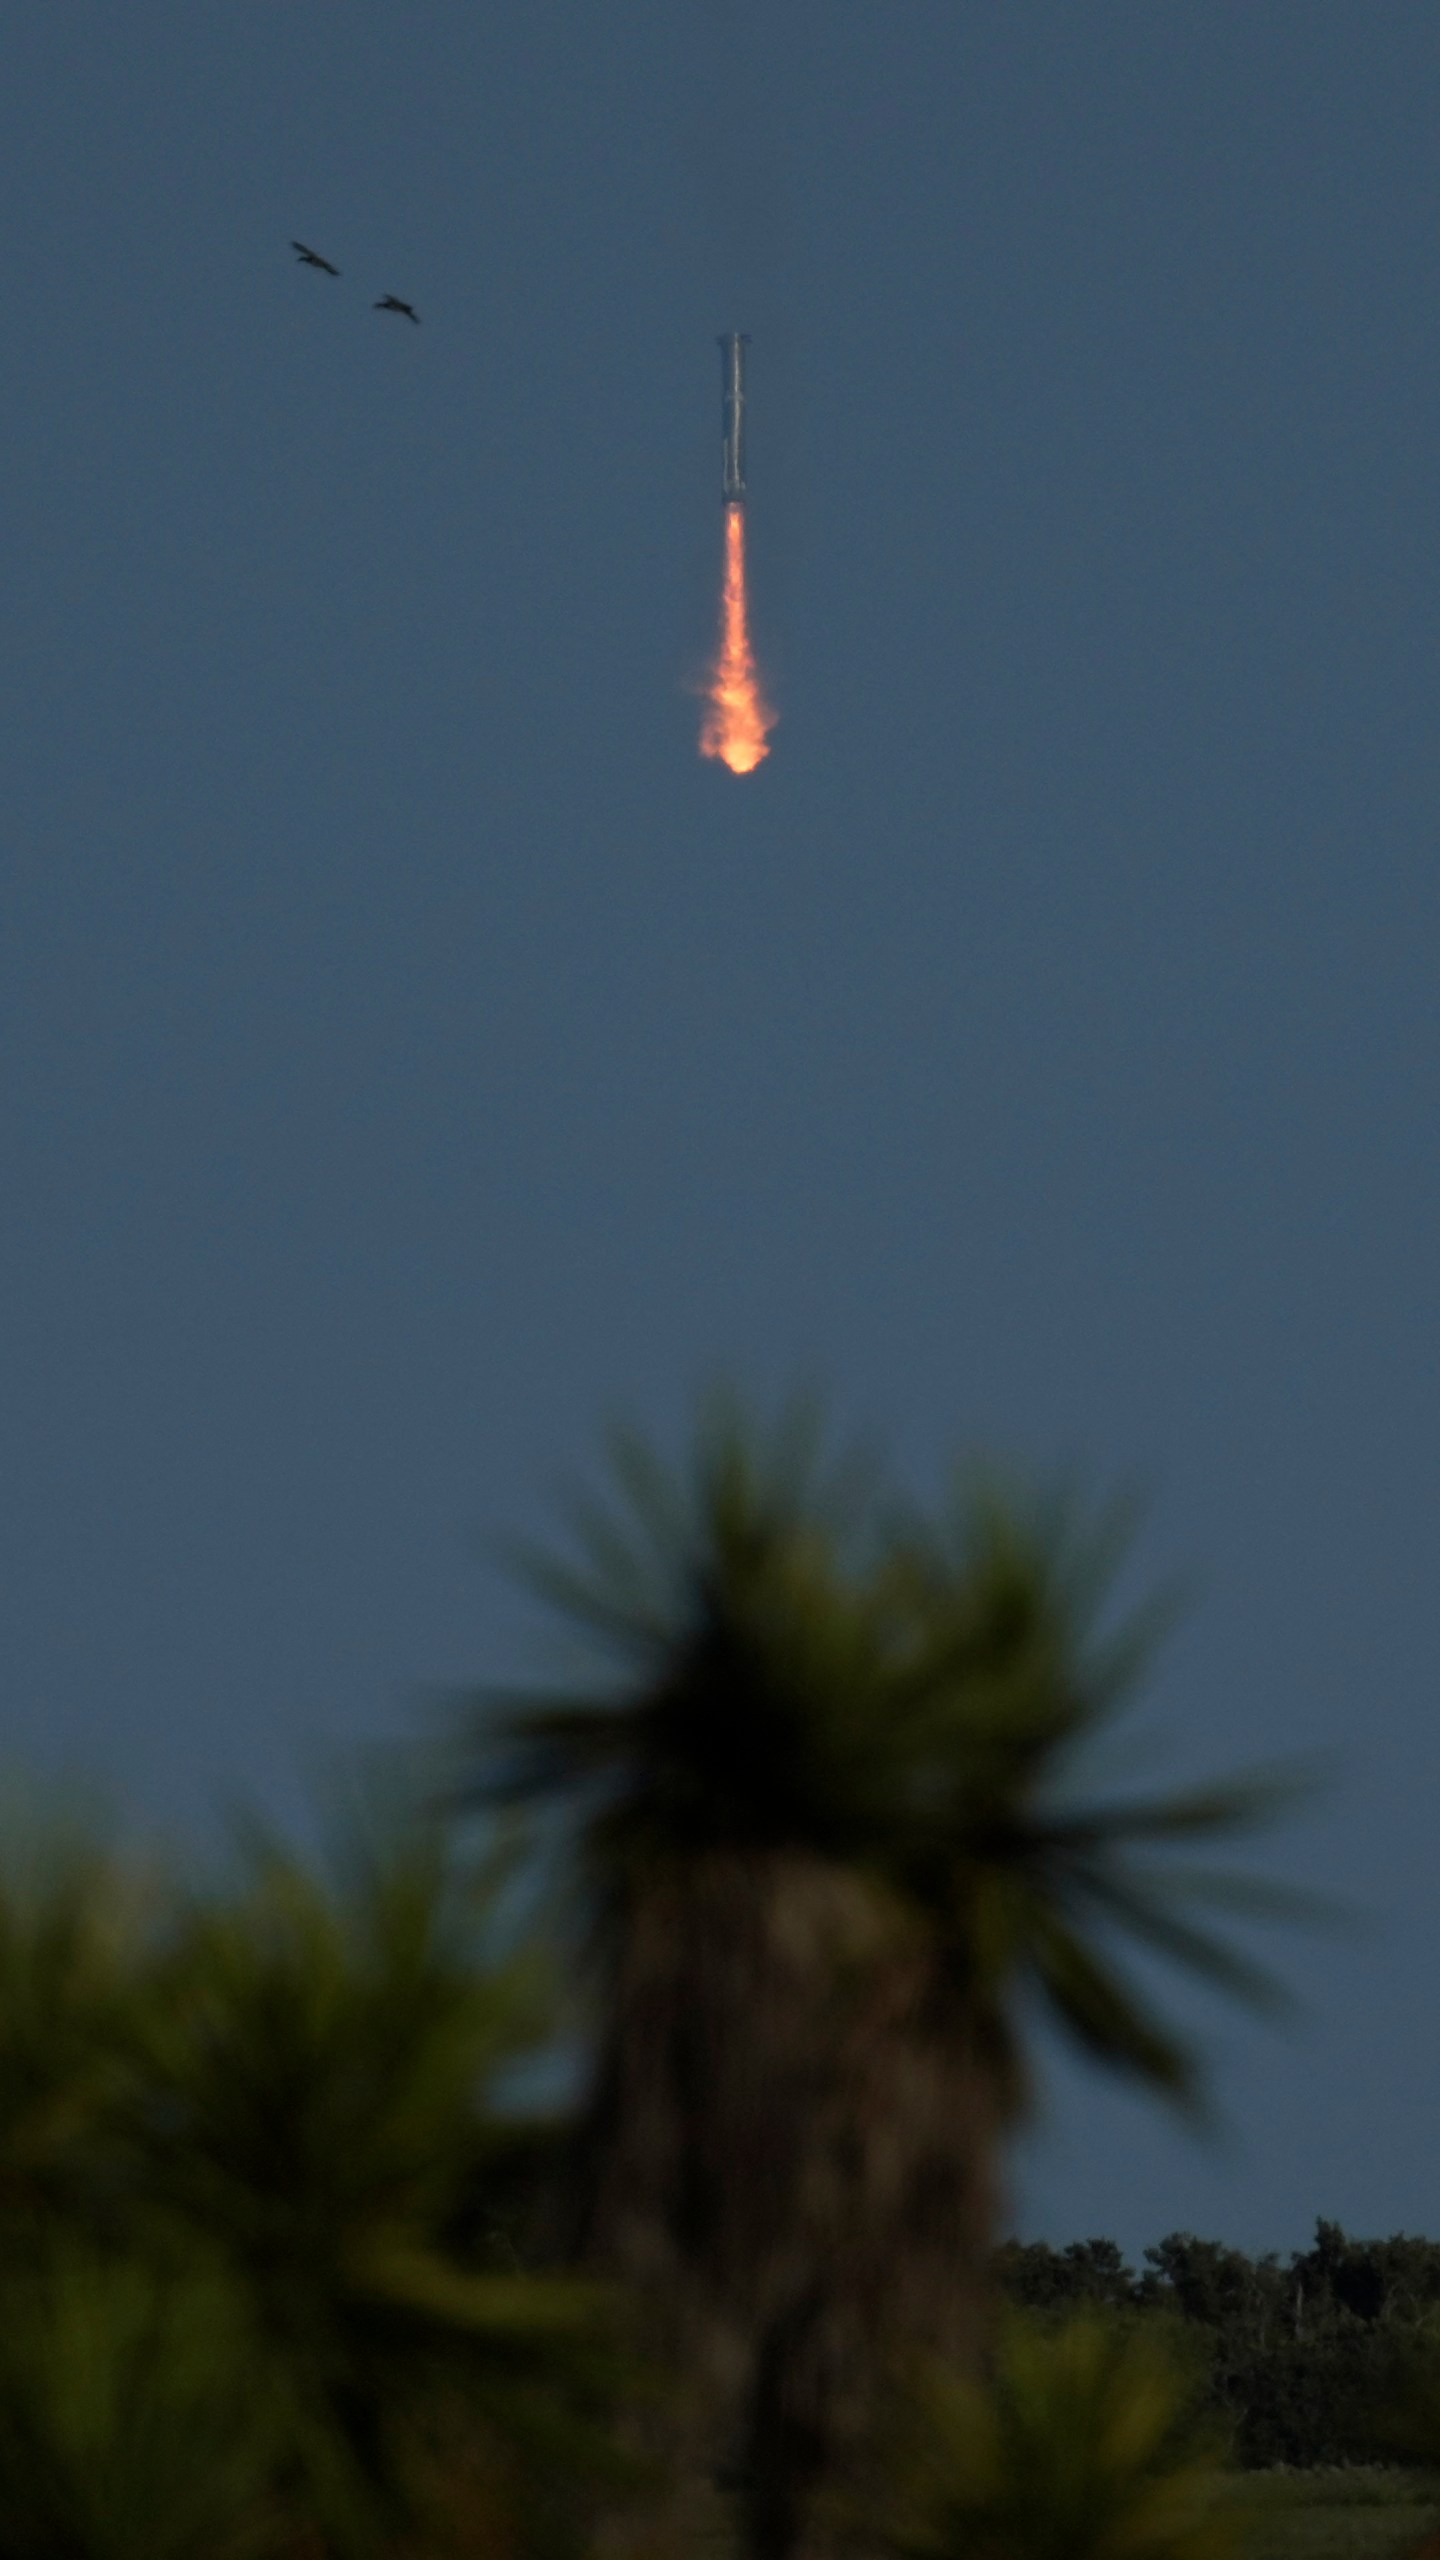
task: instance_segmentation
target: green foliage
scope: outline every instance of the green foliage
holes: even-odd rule
[[[134,2073],[134,2028],[148,1957],[152,1895],[147,1881],[134,1876],[82,1831],[53,1824],[35,1828],[23,1842],[8,1838],[0,1868],[0,2266],[28,2258],[57,2225],[70,2230],[81,2220],[93,2229],[117,2209],[114,2116]]]
[[[215,2258],[239,2296],[280,2402],[287,2461],[302,2498],[337,2548],[363,2552],[400,2528],[437,2456],[436,2424],[456,2422],[489,2445],[491,2475],[511,2480],[516,2537],[544,2540],[559,2522],[556,2482],[575,2489],[586,2456],[599,2453],[603,2362],[599,2297],[572,2281],[516,2272],[485,2239],[477,2208],[494,2131],[486,2094],[497,2074],[542,2031],[546,2014],[528,1969],[484,1962],[484,1939],[503,1874],[459,1879],[434,1835],[420,1831],[356,1858],[335,1888],[274,1847],[260,1846],[234,1899],[202,1902],[185,1920],[155,1979],[135,2135],[151,2212]]]
[[[527,2130],[496,2115],[495,2083],[549,2028],[548,1991],[531,1962],[493,1954],[506,1871],[461,1872],[430,1829],[411,1825],[380,1845],[354,1843],[332,1877],[256,1840],[234,1885],[187,1897],[137,1889],[119,1862],[66,1842],[0,1887],[0,2256],[8,2318],[0,2349],[0,2556],[224,2555],[272,2546],[305,2560],[448,2551],[463,2514],[493,2551],[550,2553],[577,2542],[615,2462],[609,2428],[617,2376],[607,2308],[592,2288],[523,2267],[507,2234]]]
[[[258,2362],[237,2318],[237,2302],[223,2287],[196,2275],[162,2275],[138,2261],[105,2257],[89,2247],[60,2243],[7,2286],[0,2346],[0,2550],[7,2560],[234,2560],[280,2551],[289,2537],[273,2488],[273,2446],[267,2434],[268,2395],[257,2390]]]
[[[1335,2224],[1321,2220],[1312,2247],[1282,2260],[1273,2254],[1257,2257],[1182,2233],[1171,2235],[1145,2253],[1145,2269],[1137,2276],[1111,2241],[1093,2240],[1057,2252],[1043,2243],[1011,2244],[998,2254],[1000,2286],[1012,2302],[1053,2317],[1081,2304],[1103,2304],[1146,2322],[1181,2320],[1205,2354],[1211,2410],[1232,2432],[1237,2458],[1248,2467],[1364,2462],[1391,2453],[1440,2464],[1440,2388],[1432,2344],[1440,2314],[1440,2243],[1397,2235],[1377,2242],[1351,2239]]]
[[[1059,2310],[1067,2314],[1082,2306],[1127,2309],[1136,2299],[1135,2279],[1117,2244],[1105,2238],[1070,2243],[1058,2252],[1045,2243],[1006,2243],[997,2254],[997,2270],[1003,2291],[1011,2302],[1041,2313]]]
[[[1240,2546],[1244,2521],[1220,2474],[1217,2444],[1196,2421],[1194,2372],[1139,2329],[1100,2315],[1080,2314],[1057,2328],[1013,2317],[1002,2332],[988,2376],[935,2373],[923,2388],[918,2433],[883,2540],[903,2560],[1221,2560]]]

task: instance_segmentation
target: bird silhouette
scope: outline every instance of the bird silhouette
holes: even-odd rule
[[[292,240],[291,244],[300,262],[338,278],[341,271],[327,259],[298,240]]]
[[[387,294],[376,302],[372,307],[377,310],[392,312],[405,316],[413,325],[420,325],[420,315],[409,303],[391,294]]]

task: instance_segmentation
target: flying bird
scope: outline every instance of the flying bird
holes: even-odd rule
[[[420,315],[409,303],[391,294],[387,294],[376,302],[372,307],[377,310],[392,312],[405,316],[413,325],[420,325]]]
[[[291,244],[300,262],[324,272],[333,277],[339,277],[341,271],[327,259],[306,245],[296,240],[292,240]]]

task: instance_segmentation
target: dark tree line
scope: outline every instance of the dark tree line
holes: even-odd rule
[[[1093,2238],[1056,2249],[1044,2242],[1010,2243],[998,2254],[1002,2287],[1014,2304],[1056,2319],[1086,2308],[1179,2330],[1197,2358],[1209,2408],[1225,2425],[1243,2466],[1303,2466],[1396,2458],[1392,2413],[1399,2384],[1440,2323],[1440,2242],[1403,2235],[1361,2241],[1321,2218],[1308,2251],[1255,2256],[1187,2233],[1174,2233],[1145,2251],[1142,2269],[1133,2270],[1114,2241]]]

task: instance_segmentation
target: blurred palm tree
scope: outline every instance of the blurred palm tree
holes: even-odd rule
[[[291,2528],[272,2492],[265,2395],[255,2390],[256,2364],[237,2322],[233,2296],[196,2275],[170,2275],[56,2236],[22,2273],[10,2272],[0,2336],[0,2546],[8,2560],[234,2560],[298,2552]]]
[[[804,2538],[814,2493],[862,2436],[891,2347],[919,2343],[963,2361],[979,2351],[996,2223],[999,2146],[1026,2099],[1018,2004],[1032,1991],[1092,2056],[1187,2104],[1198,2096],[1192,2057],[1117,1959],[1125,1937],[1232,1991],[1263,1998],[1268,1984],[1194,1913],[1221,1881],[1170,1875],[1148,1855],[1230,1832],[1271,1808],[1277,1790],[1263,1779],[1118,1805],[1075,1794],[1076,1764],[1137,1681],[1156,1630],[1151,1612],[1114,1625],[1117,1524],[982,1489],[938,1531],[887,1503],[866,1468],[832,1463],[803,1415],[766,1441],[732,1407],[702,1429],[690,1478],[678,1481],[636,1440],[617,1443],[613,1492],[573,1506],[569,1549],[525,1560],[531,1580],[583,1644],[578,1678],[559,1693],[483,1700],[468,1723],[472,1801],[544,1810],[574,1853],[597,1982],[597,2059],[582,2160],[578,2241],[585,2258],[638,2284],[664,2312],[666,2344],[711,2409],[756,2560],[783,2560]]]
[[[438,2549],[447,2505],[485,2511],[488,2541],[529,2550],[565,2544],[608,2457],[603,2414],[612,2377],[594,2290],[518,2270],[485,2223],[488,2153],[507,2141],[490,2104],[496,2081],[543,2027],[546,2008],[532,1968],[486,1954],[503,1878],[461,1879],[432,1834],[418,1830],[376,1852],[356,1852],[333,1885],[275,1846],[256,1842],[240,1889],[192,1908],[156,1977],[133,2133],[154,2248],[209,2267],[239,2305],[279,2452],[278,2478],[292,2510],[313,2520],[317,2551],[363,2555],[408,2534]]]
[[[151,1880],[113,1855],[95,1833],[45,1807],[11,1808],[0,1851],[0,2266],[26,2262],[60,2230],[99,2232],[124,2210],[124,2181],[115,2146],[117,2112],[134,2081],[136,2020],[143,1998],[157,1903]]]
[[[1197,2378],[1192,2366],[1153,2332],[1090,2313],[1056,2329],[1013,2319],[1003,2331],[986,2377],[936,2370],[918,2393],[917,2421],[877,2538],[898,2560],[1229,2560],[1246,2539],[1246,2512],[1222,2472],[1222,2445],[1196,2416]]]

